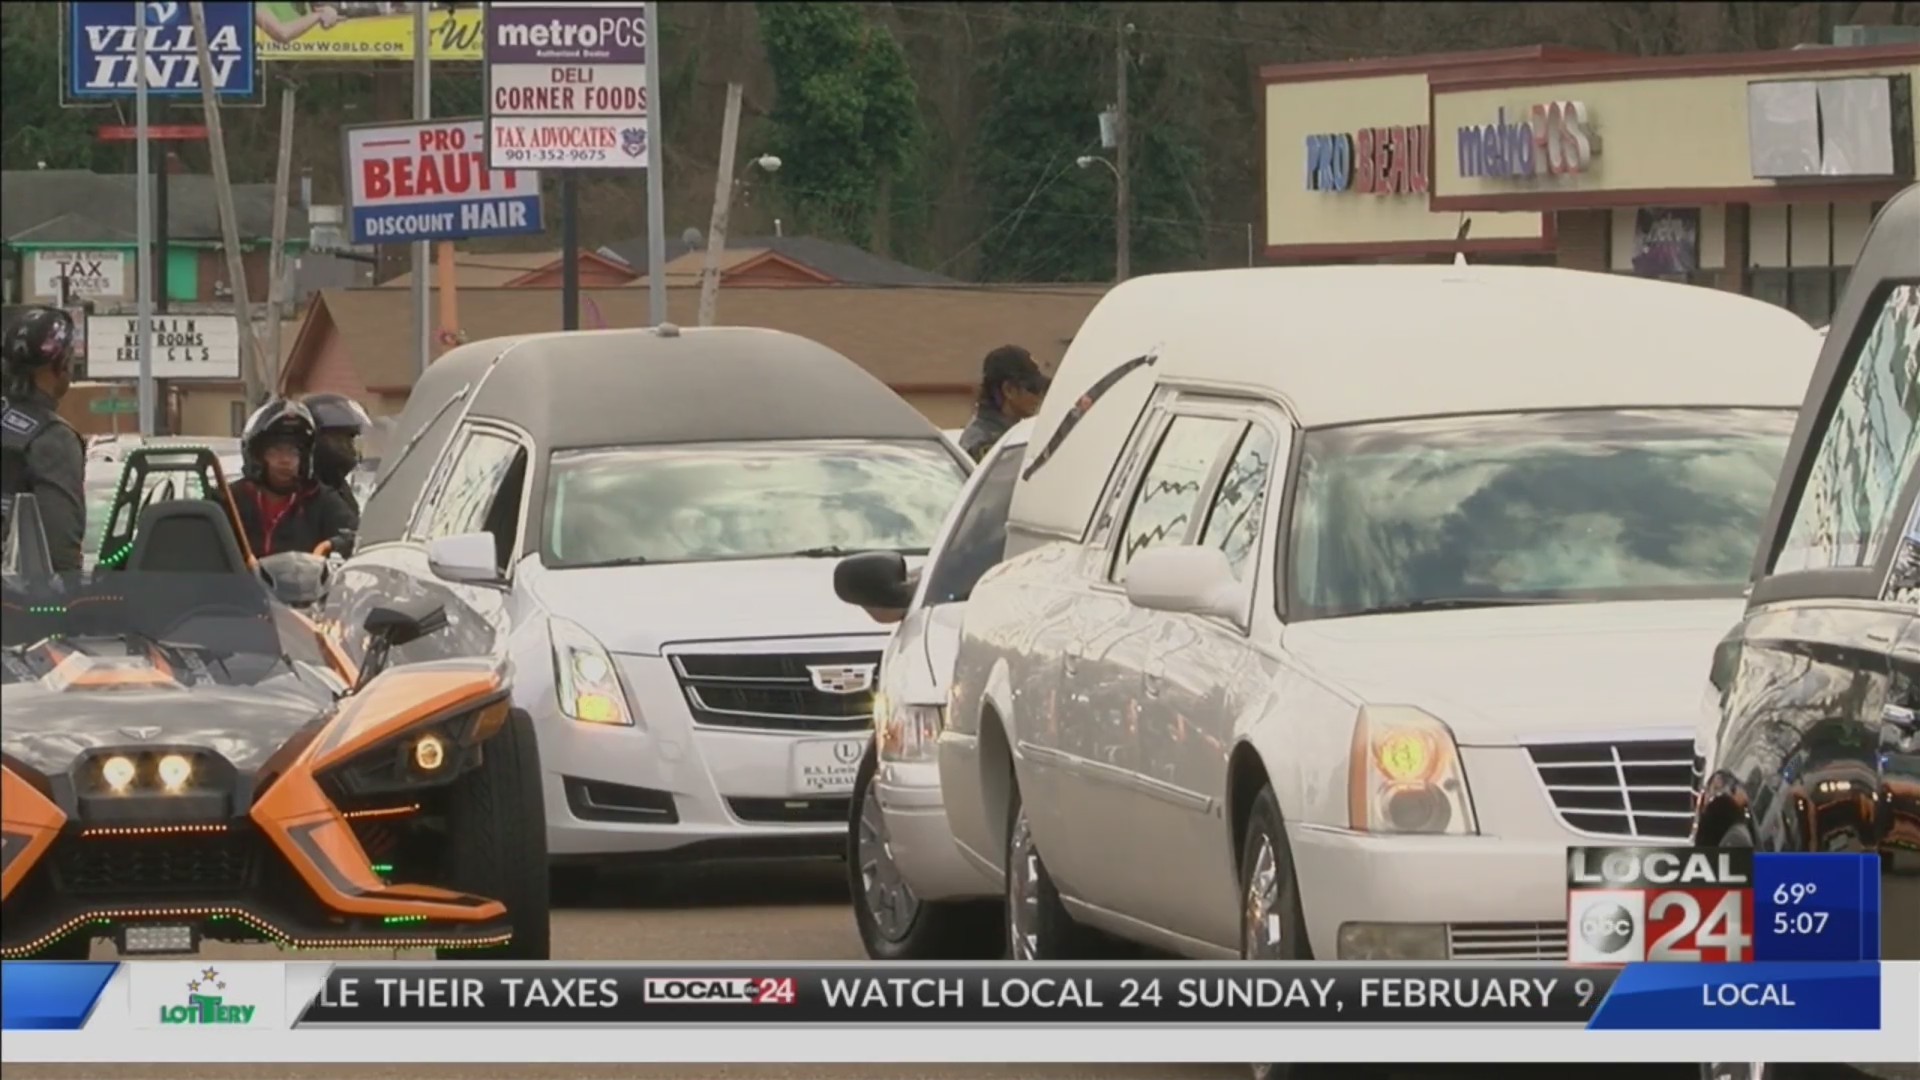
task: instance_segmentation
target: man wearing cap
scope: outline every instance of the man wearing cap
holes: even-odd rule
[[[986,355],[975,411],[960,438],[960,447],[978,463],[989,449],[1015,424],[1037,414],[1050,382],[1025,348],[1009,344],[995,349]]]

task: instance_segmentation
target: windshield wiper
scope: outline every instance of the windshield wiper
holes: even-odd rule
[[[652,560],[645,556],[634,555],[601,561],[566,565],[560,568],[567,569],[600,568],[609,568],[649,564]]]
[[[767,558],[834,558],[880,551],[888,551],[907,556],[925,556],[929,550],[925,548],[852,548],[835,545],[827,545],[772,555]]]
[[[1492,596],[1488,597],[1439,597],[1418,599],[1366,609],[1363,613],[1368,615],[1448,610],[1465,610],[1484,607],[1519,606],[1528,606],[1569,602],[1561,598],[1525,596]]]

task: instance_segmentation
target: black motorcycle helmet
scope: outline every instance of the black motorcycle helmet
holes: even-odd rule
[[[315,470],[321,481],[330,484],[339,484],[360,464],[359,438],[371,427],[371,419],[359,402],[335,392],[307,395],[302,402],[312,415],[316,429]]]
[[[31,385],[33,372],[47,366],[69,363],[76,331],[72,318],[61,308],[39,306],[22,311],[6,330],[0,356],[4,358],[6,380],[9,390],[22,390]]]
[[[301,453],[300,479],[307,480],[313,477],[317,427],[313,415],[304,404],[290,399],[275,399],[255,411],[247,422],[241,439],[245,477],[262,484],[265,479],[263,453],[267,444],[285,439],[293,441]]]

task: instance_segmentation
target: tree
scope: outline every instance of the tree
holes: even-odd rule
[[[122,121],[113,109],[60,107],[62,77],[60,22],[66,17],[67,5],[18,3],[0,7],[0,38],[6,42],[5,64],[0,66],[0,137],[6,169],[35,169],[43,163],[48,169],[115,170],[126,156],[123,148],[96,140],[98,126]]]
[[[1102,156],[1098,116],[1113,99],[1116,53],[1111,6],[1097,3],[1022,4],[1011,5],[1012,24],[988,68],[990,96],[977,147],[975,179],[988,212],[981,241],[981,279],[1005,281],[1106,281],[1115,273],[1115,174],[1101,165],[1077,166],[1078,158]],[[1194,267],[1202,260],[1207,192],[1203,156],[1186,113],[1205,106],[1183,94],[1178,68],[1153,52],[1142,53],[1135,34],[1129,92],[1131,116],[1132,260],[1135,273]]]
[[[769,120],[768,149],[783,160],[773,187],[799,230],[837,236],[867,245],[889,211],[892,180],[915,167],[922,136],[917,90],[903,51],[887,30],[866,20],[852,3],[758,3],[761,36],[778,95]]]

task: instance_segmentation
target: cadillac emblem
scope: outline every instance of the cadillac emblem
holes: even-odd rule
[[[853,665],[836,665],[808,666],[813,686],[821,692],[842,695],[851,695],[871,690],[877,665],[873,664]]]

